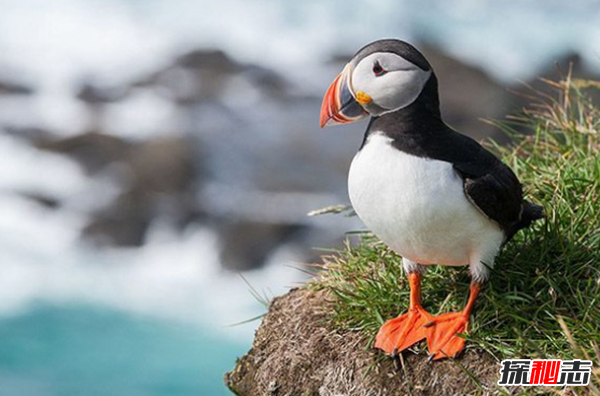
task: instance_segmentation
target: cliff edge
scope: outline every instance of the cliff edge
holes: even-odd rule
[[[268,313],[257,331],[251,350],[237,361],[234,369],[225,375],[225,383],[238,396],[278,395],[319,396],[447,395],[494,394],[500,391],[494,386],[498,378],[499,365],[488,353],[470,348],[456,361],[447,360],[429,363],[425,351],[415,355],[409,351],[403,354],[403,363],[388,358],[369,346],[369,342],[357,332],[339,332],[331,329],[328,318],[331,312],[331,299],[326,291],[314,291],[307,288],[297,288],[272,302]]]

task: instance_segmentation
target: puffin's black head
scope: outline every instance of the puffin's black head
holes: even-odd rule
[[[435,80],[431,66],[422,54],[413,46],[403,41],[392,39],[386,39],[373,42],[360,49],[330,86],[324,98],[321,110],[320,121],[321,127],[352,122],[359,120],[369,115],[376,116],[397,111],[408,106],[416,100],[424,89],[429,80]]]

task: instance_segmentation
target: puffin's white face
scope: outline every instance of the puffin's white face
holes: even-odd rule
[[[354,59],[346,66],[329,87],[324,97],[321,108],[320,123],[321,127],[358,121],[370,115],[377,116],[399,110],[408,106],[417,99],[432,75],[432,70],[425,70],[394,52],[378,51],[370,54],[362,58]],[[414,51],[418,52],[415,48],[409,47]],[[392,41],[392,45],[399,43]]]
[[[353,69],[350,79],[350,90],[356,100],[372,115],[379,115],[398,110],[407,106],[417,99],[431,75],[431,71],[426,71],[396,54],[388,52],[379,52],[370,55],[360,60]]]

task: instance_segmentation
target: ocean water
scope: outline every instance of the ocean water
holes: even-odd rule
[[[167,225],[154,225],[146,245],[141,248],[93,250],[78,240],[80,219],[66,210],[50,211],[5,192],[0,200],[0,396],[129,395],[228,395],[222,379],[225,372],[232,369],[236,359],[248,350],[258,321],[237,325],[265,312],[266,308],[254,298],[248,285],[271,298],[304,281],[305,275],[293,267],[293,258],[283,251],[262,269],[245,273],[243,278],[238,274],[222,270],[218,261],[216,236],[209,229],[189,227],[182,235]],[[58,171],[66,160],[52,157],[45,164],[48,172]],[[22,173],[29,168],[27,150],[21,146]],[[82,187],[65,181],[63,193]],[[0,138],[0,147],[8,142]],[[30,161],[41,161],[34,156]]]
[[[225,340],[211,328],[204,328],[161,321],[143,316],[128,314],[105,308],[78,304],[56,305],[40,304],[23,313],[0,320],[0,396],[46,396],[50,395],[73,396],[163,396],[212,395],[217,396],[230,394],[222,385],[223,373],[231,368],[233,360],[247,349],[247,341]]]
[[[0,134],[0,396],[226,395],[222,376],[249,347],[258,322],[232,327],[228,325],[254,317],[266,310],[253,297],[241,276],[221,270],[217,256],[219,242],[211,231],[195,226],[177,234],[167,220],[155,222],[146,245],[138,249],[93,250],[77,238],[90,211],[113,199],[120,190],[110,179],[89,179],[76,164],[63,157],[34,150],[18,138]],[[598,1],[526,0],[522,1],[466,0],[305,1],[273,0],[0,0],[0,76],[33,85],[37,90],[34,98],[0,98],[0,123],[48,128],[66,135],[81,131],[83,107],[73,94],[80,81],[87,79],[113,84],[134,79],[169,63],[176,55],[196,47],[220,48],[236,59],[273,68],[310,93],[321,92],[333,75],[326,61],[336,54],[348,55],[369,41],[390,36],[433,43],[462,60],[479,66],[495,78],[509,83],[530,78],[566,52],[578,52],[588,68],[600,69],[600,5]],[[141,140],[159,131],[170,131],[170,104],[152,98],[140,98],[114,117],[113,133]],[[306,279],[297,269],[294,253],[281,249],[263,269],[243,274],[254,288],[273,297]],[[22,198],[20,190],[56,196],[64,203],[60,210],[47,210]]]

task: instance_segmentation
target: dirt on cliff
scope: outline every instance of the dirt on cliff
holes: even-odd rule
[[[252,348],[247,354],[238,360],[234,369],[225,375],[225,383],[238,396],[346,396],[445,395],[494,394],[502,392],[495,384],[498,379],[500,364],[491,356],[482,350],[468,349],[460,359],[429,362],[425,353],[415,354],[409,351],[405,352],[401,362],[385,357],[378,351],[369,347],[367,340],[357,332],[340,333],[332,329],[328,322],[331,301],[326,292],[300,288],[274,300],[256,335]]]

